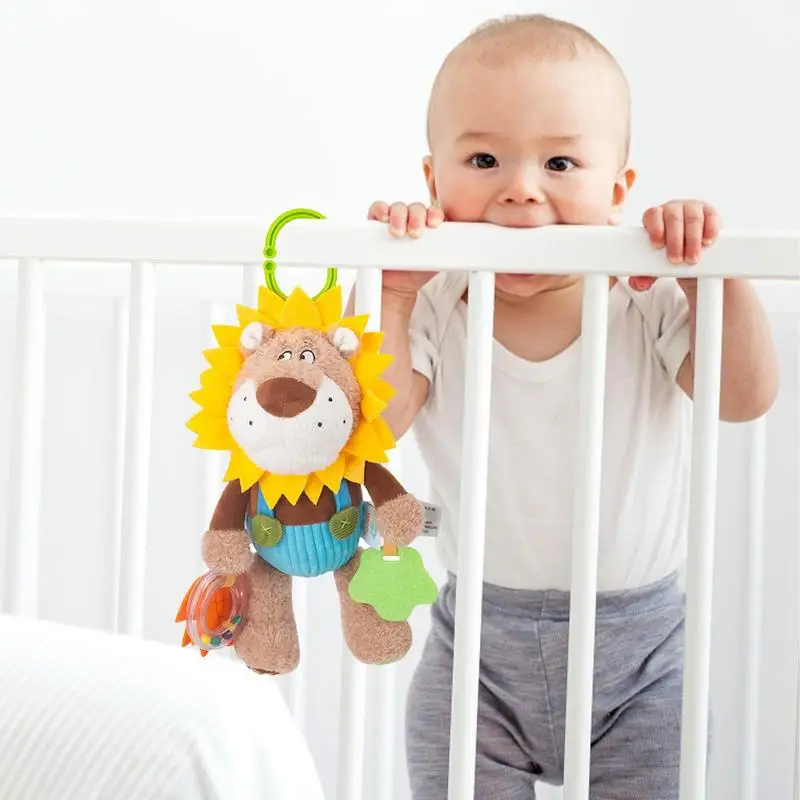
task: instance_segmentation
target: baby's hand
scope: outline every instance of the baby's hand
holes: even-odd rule
[[[643,216],[643,224],[652,245],[659,249],[666,248],[666,254],[671,263],[694,265],[699,262],[701,251],[704,246],[710,246],[717,239],[721,226],[721,220],[716,210],[710,204],[699,201],[687,201],[675,200],[647,210]],[[649,289],[656,280],[651,277],[642,277],[636,276],[631,278],[629,283],[633,289],[643,291]]]
[[[415,203],[408,205],[401,203],[388,204],[377,200],[369,208],[368,219],[389,223],[389,234],[396,238],[406,237],[419,238],[427,227],[436,228],[444,221],[444,215],[440,208],[428,208],[421,203]],[[400,299],[404,307],[413,306],[418,290],[437,273],[433,272],[386,270],[383,273],[383,288],[385,292]]]
[[[377,201],[371,205],[368,214],[368,219],[389,223],[389,231],[391,235],[399,238],[407,235],[412,238],[419,238],[426,227],[434,228],[439,226],[444,220],[444,215],[440,208],[432,207],[428,208],[421,203],[413,203],[409,205],[397,202],[390,205],[381,201]]]

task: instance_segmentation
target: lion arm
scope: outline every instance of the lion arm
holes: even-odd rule
[[[254,555],[250,547],[250,539],[244,528],[244,522],[247,512],[250,492],[242,492],[238,481],[232,481],[225,487],[212,516],[209,530],[203,535],[202,546],[202,556],[208,568],[222,574],[238,574],[247,571],[253,562]]]
[[[376,520],[379,531],[387,542],[401,547],[410,544],[422,530],[423,518],[421,505],[412,495],[408,493],[395,477],[382,465],[368,461],[365,467],[364,484],[376,508]]]

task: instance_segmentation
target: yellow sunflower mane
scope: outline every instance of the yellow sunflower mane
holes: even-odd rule
[[[259,287],[257,309],[237,305],[238,325],[212,326],[219,347],[203,352],[210,367],[200,377],[201,388],[189,396],[202,408],[187,424],[188,429],[197,434],[194,446],[203,449],[229,451],[231,455],[224,481],[239,480],[243,493],[258,482],[268,504],[273,508],[282,495],[294,505],[304,492],[316,504],[324,486],[336,493],[343,478],[363,485],[366,462],[388,462],[387,451],[395,446],[394,437],[381,415],[395,391],[381,376],[393,357],[379,352],[383,337],[381,332],[364,332],[368,318],[364,315],[342,318],[342,289],[337,285],[315,300],[298,287],[285,300],[267,287]],[[348,327],[358,336],[360,345],[355,355],[349,360],[362,394],[360,419],[351,436],[334,463],[324,469],[304,475],[278,475],[264,470],[253,463],[239,447],[231,435],[227,423],[227,407],[233,392],[234,383],[245,361],[239,347],[242,330],[254,320],[278,330],[301,327],[325,333],[338,327]]]

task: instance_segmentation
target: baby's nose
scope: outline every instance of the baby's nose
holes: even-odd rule
[[[545,199],[538,177],[538,170],[530,167],[521,167],[512,173],[502,195],[503,202],[507,204],[513,204],[544,203]]]

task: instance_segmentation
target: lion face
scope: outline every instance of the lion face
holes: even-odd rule
[[[361,395],[358,383],[347,360],[358,348],[358,339],[350,329],[341,327],[329,335],[303,328],[276,331],[255,321],[242,330],[240,344],[246,360],[235,384],[227,412],[229,430],[237,444],[252,462],[263,470],[282,475],[302,475],[324,469],[335,461],[352,434],[359,420]]]

